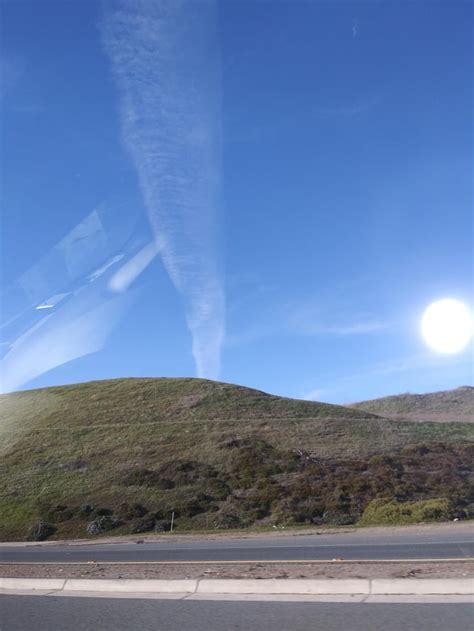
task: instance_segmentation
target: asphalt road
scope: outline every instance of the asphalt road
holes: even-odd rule
[[[94,628],[103,631],[129,631],[136,628],[142,631],[229,631],[234,630],[257,631],[329,631],[345,629],[352,631],[452,631],[472,629],[474,606],[469,604],[371,604],[264,602],[194,601],[181,601],[134,599],[79,598],[28,596],[0,596],[0,628],[4,631],[50,631],[55,628],[64,631],[89,631]]]
[[[264,536],[241,538],[191,539],[193,540],[175,539],[171,536],[163,537],[156,541],[141,543],[116,543],[76,544],[0,545],[0,562],[77,562],[96,561],[100,562],[181,561],[246,561],[331,560],[336,558],[349,560],[438,559],[474,557],[474,534],[464,530],[459,531],[403,533],[394,535],[380,533],[369,536],[362,531],[324,535]]]

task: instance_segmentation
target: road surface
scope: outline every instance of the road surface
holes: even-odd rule
[[[471,629],[474,612],[474,605],[441,603],[405,604],[300,603],[288,602],[182,601],[135,599],[80,598],[28,596],[0,596],[0,618],[2,631],[50,631],[55,628],[64,631],[89,631],[94,628],[103,631],[129,631],[134,628],[143,631],[229,631],[233,630],[252,631],[339,631],[343,629],[354,631],[450,631]]]
[[[203,561],[282,561],[297,560],[301,561],[342,559],[349,560],[378,560],[453,559],[474,557],[474,533],[464,528],[460,530],[401,532],[397,534],[380,532],[368,535],[363,530],[333,534],[282,536],[223,537],[202,539],[167,536],[152,541],[119,543],[70,544],[54,543],[31,545],[0,545],[0,562],[82,562],[93,561],[102,562]]]

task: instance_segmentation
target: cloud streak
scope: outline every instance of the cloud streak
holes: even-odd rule
[[[118,0],[105,15],[101,27],[104,48],[110,60],[113,73],[120,91],[120,110],[123,139],[135,166],[148,215],[165,268],[183,299],[188,327],[192,336],[192,349],[199,377],[218,378],[224,333],[224,295],[216,250],[216,213],[218,204],[221,144],[220,80],[216,38],[217,9],[215,0],[196,2],[184,0]]]
[[[361,321],[350,322],[333,326],[329,325],[320,327],[316,326],[312,329],[311,333],[314,335],[332,335],[339,336],[364,335],[378,332],[385,330],[389,327],[389,323],[375,320],[369,320],[365,321],[361,320]]]
[[[331,107],[318,107],[313,110],[313,113],[318,117],[323,119],[340,118],[352,118],[370,111],[379,106],[384,100],[386,92],[381,90],[366,96],[362,99],[356,100],[343,105],[335,105]]]
[[[341,337],[377,334],[394,326],[395,322],[379,317],[375,314],[368,312],[356,312],[349,315],[347,305],[343,304],[328,304],[324,307],[320,307],[311,303],[305,304],[293,304],[287,310],[286,319],[288,328],[298,334],[311,337],[328,336]]]

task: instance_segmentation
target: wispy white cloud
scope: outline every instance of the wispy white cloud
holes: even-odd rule
[[[347,322],[334,325],[318,325],[316,324],[312,330],[312,335],[332,335],[339,336],[364,335],[379,332],[385,330],[389,327],[389,323],[381,321],[368,319],[370,320],[366,320]]]
[[[120,107],[123,138],[137,171],[146,208],[164,264],[175,286],[183,297],[188,327],[192,335],[192,347],[198,375],[215,379],[219,375],[221,350],[224,337],[224,295],[216,252],[216,214],[219,190],[220,156],[220,84],[216,30],[217,8],[215,0],[196,2],[185,0],[119,0],[106,15],[101,25],[104,47],[111,61],[113,72],[120,90]]]
[[[287,327],[300,335],[313,336],[333,336],[337,337],[374,334],[386,330],[394,323],[367,311],[360,311],[350,314],[347,304],[340,305],[333,301],[321,304],[310,302],[294,303],[288,306],[286,312]]]
[[[254,307],[252,314],[252,321],[246,322],[244,330],[230,332],[226,337],[226,346],[231,347],[253,343],[276,335],[297,336],[312,338],[332,338],[375,335],[383,332],[396,325],[396,321],[380,318],[369,313],[357,313],[352,316],[344,315],[345,310],[335,304],[318,307],[311,303],[295,302],[284,306],[272,304],[270,310],[267,304],[259,309]]]
[[[351,101],[345,104],[335,105],[328,107],[318,107],[313,110],[315,115],[321,118],[351,118],[372,110],[382,103],[385,97],[385,92],[382,90],[368,95],[363,98]]]

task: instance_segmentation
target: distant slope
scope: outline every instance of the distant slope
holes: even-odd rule
[[[474,422],[474,387],[464,386],[453,390],[424,394],[403,394],[350,404],[352,408],[383,416],[387,418],[399,420],[443,422]]]
[[[78,507],[90,504],[117,512],[123,503],[141,502],[156,515],[177,511],[179,528],[203,528],[217,518],[222,527],[253,524],[266,515],[280,515],[279,520],[289,520],[308,499],[306,494],[331,498],[337,488],[347,488],[346,494],[339,490],[336,499],[321,500],[298,515],[326,514],[325,520],[340,519],[337,506],[350,512],[354,521],[368,501],[387,491],[387,481],[360,485],[358,464],[350,471],[330,462],[368,459],[375,454],[391,454],[404,447],[424,443],[452,444],[454,450],[443,458],[450,466],[446,480],[455,472],[465,470],[466,449],[474,440],[474,425],[400,422],[387,420],[361,410],[320,403],[282,398],[239,386],[198,379],[161,379],[121,379],[56,387],[0,395],[0,539],[25,538],[28,525],[41,517],[58,525],[58,536],[84,536],[88,516],[86,507],[79,516]],[[311,474],[308,487],[304,479],[306,468],[320,460],[328,463],[324,472]],[[412,482],[407,482],[406,490],[396,496],[412,498]],[[126,526],[113,532],[129,532],[131,515],[127,510]],[[325,479],[325,490],[305,491]],[[373,465],[376,476],[384,475],[377,460]],[[429,485],[419,498],[431,497],[433,490]],[[464,498],[464,477],[458,482]],[[355,491],[347,484],[353,475]],[[284,503],[295,493],[291,506]],[[97,512],[93,516],[100,520],[102,513]]]
[[[0,395],[0,432],[4,434],[0,449],[4,449],[29,431],[65,430],[137,427],[153,424],[165,427],[178,423],[184,427],[191,422],[193,427],[206,428],[201,422],[213,422],[213,429],[224,425],[237,430],[267,427],[262,421],[284,422],[284,427],[291,427],[294,421],[310,419],[322,421],[326,419],[343,420],[378,419],[375,415],[361,411],[349,410],[342,406],[279,397],[241,386],[195,378],[132,378],[90,382],[32,390]],[[278,431],[278,425],[272,425],[271,430]]]
[[[47,388],[0,395],[0,453],[27,448],[30,441],[38,436],[53,437],[58,446],[64,442],[66,450],[70,450],[68,441],[74,436],[79,436],[91,446],[104,437],[122,447],[124,439],[141,443],[158,441],[174,451],[195,450],[197,436],[201,452],[215,440],[231,435],[258,435],[276,445],[302,447],[323,456],[336,456],[369,454],[426,438],[451,442],[467,435],[464,425],[449,430],[432,424],[422,428],[410,423],[394,424],[370,411],[323,403],[284,398],[241,386],[192,378],[131,378],[99,381]]]

